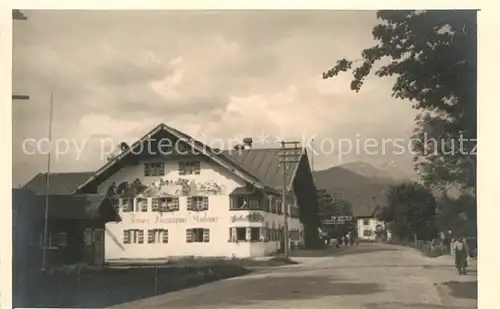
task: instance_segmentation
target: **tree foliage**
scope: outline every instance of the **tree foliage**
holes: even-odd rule
[[[373,73],[378,77],[397,76],[396,80],[392,88],[392,96],[412,102],[412,107],[421,111],[416,121],[415,137],[422,141],[414,145],[416,168],[426,185],[441,188],[454,184],[469,189],[475,187],[476,162],[475,157],[470,155],[475,147],[476,135],[477,47],[477,38],[476,11],[457,10],[451,11],[432,10],[428,11],[378,11],[377,16],[381,22],[372,31],[373,37],[378,43],[374,46],[364,49],[359,60],[354,61],[345,59],[338,60],[335,66],[323,74],[323,79],[331,78],[345,71],[352,70],[353,74],[351,89],[357,92],[361,89],[366,77],[370,75],[376,63],[382,63],[380,68]],[[425,140],[438,139],[440,147],[429,146]],[[458,148],[459,139],[465,140],[461,148]],[[353,63],[362,63],[353,69]],[[454,141],[456,146],[451,146]]]
[[[472,195],[464,194],[455,199],[450,197],[446,194],[443,194],[438,200],[438,209],[436,217],[436,223],[440,230],[444,231],[447,230],[452,230],[455,234],[465,236],[477,236],[477,211],[475,199]]]
[[[416,237],[423,240],[432,239],[437,232],[435,228],[436,201],[431,191],[420,184],[414,183],[404,183],[391,187],[387,195],[387,206],[381,209],[378,215],[378,219],[384,222],[391,232],[395,236],[401,240],[410,240]]]

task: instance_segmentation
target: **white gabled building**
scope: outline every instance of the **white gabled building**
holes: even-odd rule
[[[249,149],[226,151],[214,150],[165,124],[161,124],[100,169],[76,189],[74,193],[106,195],[114,201],[122,221],[106,223],[104,232],[104,258],[109,262],[120,260],[160,259],[175,256],[199,256],[250,257],[269,255],[278,251],[282,243],[284,220],[281,198],[281,189],[283,185],[283,176],[278,157],[280,149]],[[306,152],[304,148],[297,162],[290,167],[286,183],[289,190],[288,203],[290,240],[296,246],[307,246],[317,238],[317,228],[315,188]]]

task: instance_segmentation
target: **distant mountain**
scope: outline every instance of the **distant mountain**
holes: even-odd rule
[[[376,207],[385,205],[385,193],[390,186],[407,180],[395,179],[390,175],[368,163],[360,162],[356,162],[334,167],[320,171],[314,171],[313,175],[317,189],[324,189],[333,196],[333,192],[342,192],[344,199],[352,205],[352,211],[354,216],[371,216]]]
[[[351,162],[339,166],[343,168],[365,177],[379,179],[383,181],[393,181],[397,183],[404,181],[409,181],[408,177],[396,168],[392,167],[389,163],[378,167],[375,167],[374,165],[364,162]]]

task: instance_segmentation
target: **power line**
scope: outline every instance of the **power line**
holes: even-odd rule
[[[20,11],[21,10],[16,9],[12,10],[12,16],[13,20],[25,20],[29,19]],[[12,95],[12,100],[28,100],[30,99],[29,95]]]

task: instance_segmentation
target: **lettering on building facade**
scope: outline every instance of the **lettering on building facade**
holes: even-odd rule
[[[244,215],[235,215],[231,216],[231,222],[242,222],[240,221],[249,222],[264,222],[264,216],[261,214],[257,212],[251,212],[250,214]]]
[[[150,220],[146,218],[140,218],[135,214],[131,214],[130,219],[131,223],[140,224],[148,224],[152,223],[159,224],[184,224],[188,222],[188,217],[164,217],[160,215],[157,215],[154,221],[150,223]],[[218,223],[218,217],[196,216],[191,217],[191,219],[194,223]]]
[[[180,224],[185,223],[187,222],[187,218],[166,218],[159,216],[156,217],[156,222],[154,223],[169,224]]]
[[[200,223],[214,223],[218,222],[218,217],[214,217],[198,216],[194,216],[193,219],[195,222]]]

